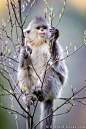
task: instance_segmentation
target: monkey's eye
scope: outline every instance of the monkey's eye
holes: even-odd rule
[[[27,33],[30,33],[30,30],[28,30]]]
[[[47,26],[44,26],[41,28],[46,29],[47,29]]]
[[[39,30],[40,28],[40,27],[39,25],[38,27],[35,28]]]

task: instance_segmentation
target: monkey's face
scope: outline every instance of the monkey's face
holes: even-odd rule
[[[28,40],[29,38],[30,44],[31,46],[31,44],[34,45],[39,45],[43,43],[45,43],[45,40],[46,42],[48,38],[49,40],[49,30],[47,25],[34,25],[34,27],[33,25],[31,29],[28,29],[27,27],[25,38],[26,36]]]
[[[39,39],[46,39],[47,37],[47,30],[48,32],[47,28],[48,30],[47,26],[43,25],[44,26],[38,26],[36,27],[36,31],[38,34]]]
[[[46,20],[41,17],[37,17],[31,21],[28,26],[28,27],[23,31],[27,33],[25,35],[26,39],[29,39],[27,43],[31,45],[33,45],[37,46],[38,44],[38,46],[44,43],[46,43],[46,42],[49,38],[50,34],[49,29],[49,25]]]

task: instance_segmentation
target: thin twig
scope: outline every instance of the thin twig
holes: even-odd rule
[[[55,29],[57,26],[60,22],[64,13],[64,12],[66,5],[66,0],[65,0],[64,4],[63,11],[60,15],[59,19],[56,25],[55,24]]]
[[[12,42],[15,53],[18,59],[17,53],[15,47],[15,45],[11,37],[9,36],[8,35],[6,29],[5,32],[8,39]]]
[[[3,62],[8,58],[16,62],[16,63],[20,63],[18,61],[8,56],[3,60]]]
[[[18,129],[19,129],[18,122],[16,117],[17,117],[15,113],[14,116],[16,124],[17,128]],[[11,97],[12,108],[14,111],[14,108],[13,99]]]
[[[15,94],[12,96],[14,96],[17,102],[21,108],[22,109],[30,116],[28,117],[32,117],[23,107],[17,98]],[[5,77],[2,73],[3,72],[0,72],[3,77],[8,81],[10,86],[13,92],[13,90],[14,90],[9,79]]]
[[[13,4],[11,0],[10,1],[11,5],[14,12],[15,18],[20,28],[21,28],[20,24],[16,15],[15,9],[15,5]]]
[[[52,115],[55,116],[66,114],[72,110],[67,110],[69,111],[59,114]]]
[[[11,69],[12,69],[12,70],[17,72],[18,71],[13,68],[9,66],[5,65],[1,63],[0,64],[0,65],[5,66]]]
[[[50,61],[51,57],[50,58],[47,62],[44,75],[42,83],[42,86],[40,87],[43,87],[43,84],[45,79],[47,66],[48,66],[48,62]]]
[[[26,16],[22,24],[22,27],[24,25],[28,15],[33,6],[35,2],[35,0],[34,0],[30,7],[30,8],[27,14],[26,15]]]
[[[7,0],[8,6],[7,4],[8,8],[9,14],[11,25],[12,26],[13,26],[11,16],[9,5],[9,1]]]
[[[31,62],[32,67],[36,74],[41,83],[42,83],[42,81],[35,69],[31,60],[30,59],[30,64]]]
[[[21,9],[21,0],[18,0],[19,7],[19,11],[20,23],[21,34],[21,38],[22,46],[24,46],[24,36],[23,29],[22,22]]]
[[[7,0],[8,6],[7,4],[8,8],[9,14],[11,25],[11,40],[12,38],[12,34],[13,26],[11,16],[9,4],[9,1]]]
[[[14,112],[18,114],[19,115],[20,115],[25,118],[27,119],[26,116],[14,110],[7,108],[3,106],[0,106],[0,108],[6,109],[12,111],[12,114],[14,114]]]
[[[80,46],[74,51],[70,54],[63,58],[59,60],[59,59],[54,61],[46,70],[47,71],[50,67],[51,69],[51,66],[55,64],[57,61],[61,61],[67,58],[72,55],[77,51],[83,46],[86,44],[84,43]]]
[[[3,28],[2,30],[1,40],[2,44],[2,54],[3,52]]]
[[[86,97],[79,97],[77,98],[73,98],[73,100],[82,99],[86,99]],[[59,98],[57,99],[67,100],[69,98]]]
[[[77,100],[73,100],[80,103],[85,106],[86,106],[86,104],[81,101]]]

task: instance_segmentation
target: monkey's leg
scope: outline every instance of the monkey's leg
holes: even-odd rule
[[[41,90],[41,86],[40,85],[38,86],[38,85],[36,85],[34,86],[35,88],[34,88],[34,92],[33,92],[37,96],[39,95],[39,101],[40,101],[40,95],[43,95],[41,96],[42,105],[41,108],[43,109],[41,110],[41,115],[42,115],[41,120],[48,116],[49,114],[52,113],[52,107],[53,107],[53,99],[55,99],[58,94],[60,89],[62,85],[60,80],[58,76],[56,73],[53,68],[51,68],[46,73],[44,81],[43,86]],[[41,123],[41,129],[46,129],[46,128],[51,129],[53,125],[53,115],[50,115],[49,117]],[[41,94],[39,95],[39,93]]]
[[[53,69],[55,68],[50,68],[46,73],[45,78],[43,84],[43,86],[41,86],[41,83],[36,85],[32,86],[32,93],[36,95],[38,98],[39,96],[39,101],[43,101],[47,100],[45,101],[55,99],[59,92],[61,85],[62,87],[61,77],[60,73],[58,73]]]

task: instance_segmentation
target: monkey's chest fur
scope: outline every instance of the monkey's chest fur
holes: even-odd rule
[[[42,80],[46,67],[47,63],[50,58],[50,52],[47,45],[41,48],[32,49],[32,53],[30,59],[31,57],[31,61],[34,67],[34,69],[30,67],[29,66],[29,71],[30,77],[32,81],[32,85],[35,85],[38,81],[39,80],[37,74],[39,75]],[[35,68],[35,72],[34,70]]]

